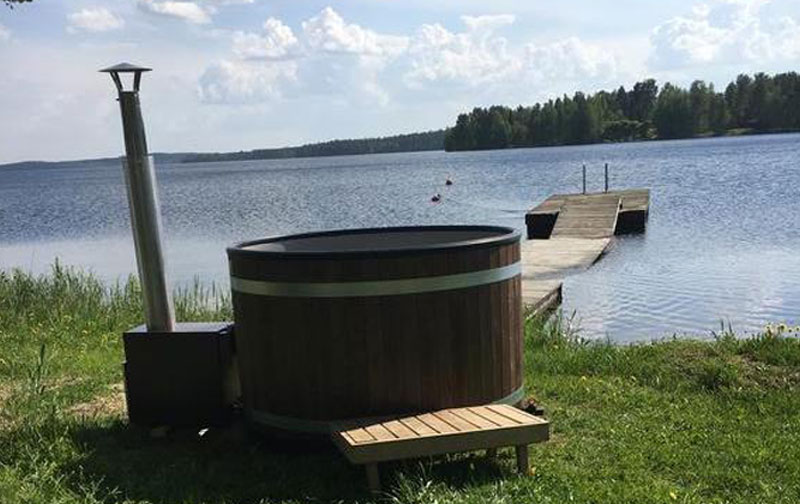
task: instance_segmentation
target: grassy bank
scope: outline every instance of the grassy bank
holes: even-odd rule
[[[442,465],[442,459],[386,465],[387,498],[396,502],[692,502],[800,502],[800,345],[787,328],[773,327],[756,337],[738,340],[726,330],[712,342],[668,341],[648,345],[618,346],[583,343],[558,323],[528,321],[526,328],[526,378],[529,390],[545,407],[552,422],[552,441],[532,448],[532,474],[522,478],[513,473],[513,453],[502,453],[497,462],[488,462],[478,454],[459,455]],[[141,309],[135,281],[106,290],[95,278],[59,269],[41,279],[18,273],[0,273],[0,503],[234,502],[367,502],[362,472],[331,451],[295,453],[241,438],[236,432],[209,432],[203,437],[183,432],[166,439],[154,439],[126,425],[121,390],[121,331],[139,323]],[[227,300],[214,304],[216,294],[198,288],[179,294],[176,308],[180,319],[211,320],[230,318]]]

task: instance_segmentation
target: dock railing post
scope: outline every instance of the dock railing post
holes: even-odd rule
[[[605,189],[604,192],[607,193],[609,189],[609,180],[608,167],[608,163],[605,163],[605,167],[604,171],[605,175],[605,186],[604,184]]]
[[[583,177],[582,192],[584,194],[586,194],[586,165],[584,164],[582,168]]]
[[[123,63],[100,71],[110,74],[117,89],[121,111],[126,152],[126,156],[123,162],[136,255],[142,292],[147,330],[155,332],[173,332],[175,327],[173,304],[166,279],[165,268],[161,238],[161,223],[153,162],[148,153],[139,97],[139,90],[142,73],[150,69]],[[120,75],[125,73],[133,73],[133,89],[124,91]]]

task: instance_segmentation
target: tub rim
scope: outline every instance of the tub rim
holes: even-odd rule
[[[424,225],[420,226],[400,226],[342,229],[273,236],[240,242],[226,248],[228,259],[265,257],[291,259],[319,259],[323,258],[338,259],[410,256],[440,252],[463,250],[471,250],[517,243],[521,238],[521,232],[517,229],[505,226],[487,225]],[[325,237],[345,235],[357,235],[406,232],[429,232],[445,231],[471,231],[496,232],[497,236],[467,240],[454,241],[406,248],[393,248],[370,250],[350,250],[280,251],[248,250],[244,248],[286,240]]]

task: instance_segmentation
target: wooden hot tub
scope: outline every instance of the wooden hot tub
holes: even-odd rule
[[[309,433],[326,433],[330,420],[403,413],[496,402],[513,404],[523,399],[521,274],[519,234],[511,228],[484,226],[437,226],[349,230],[278,237],[238,244],[227,251],[229,257],[238,361],[245,410],[250,421],[270,427]]]

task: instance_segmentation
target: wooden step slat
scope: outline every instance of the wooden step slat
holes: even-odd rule
[[[481,428],[492,428],[500,425],[480,416],[474,413],[467,408],[462,409],[456,410],[453,413],[459,416],[473,424]]]
[[[398,438],[382,424],[378,422],[378,424],[369,425],[365,427],[365,430],[375,438],[375,440],[380,441],[394,440]]]
[[[448,410],[443,410],[431,414],[451,425],[460,432],[468,432],[481,428],[453,414],[454,413]]]
[[[469,408],[469,411],[486,419],[497,424],[499,426],[516,426],[521,424],[524,422],[519,422],[510,418],[498,414],[488,409],[484,406],[481,407]]]
[[[410,417],[406,418],[399,419],[400,422],[405,425],[410,429],[414,431],[418,435],[424,435],[437,434],[438,432],[422,421],[416,417]]]
[[[400,439],[407,438],[416,437],[417,434],[398,420],[393,420],[384,423],[383,426],[388,430],[396,437]]]
[[[457,432],[457,430],[452,426],[429,413],[420,415],[416,417],[438,433],[444,434]]]
[[[370,442],[376,440],[373,436],[363,428],[359,428],[355,429],[346,431],[346,434],[356,443]]]
[[[486,408],[500,415],[508,417],[518,422],[523,423],[531,420],[531,418],[539,418],[520,410],[516,408],[503,408],[493,405],[487,405]]]

